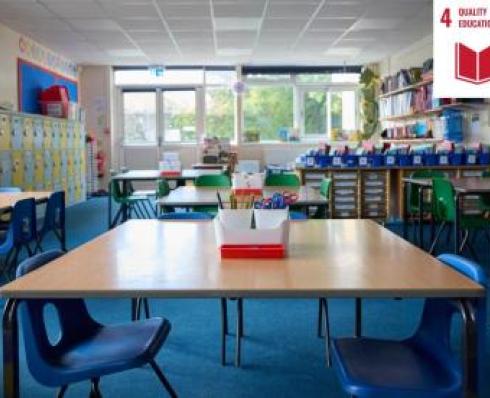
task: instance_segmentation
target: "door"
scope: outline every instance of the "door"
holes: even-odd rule
[[[123,90],[122,95],[123,145],[123,160],[122,165],[130,169],[156,169],[165,144],[195,143],[197,139],[196,128],[196,91],[192,89],[159,89],[149,90]]]

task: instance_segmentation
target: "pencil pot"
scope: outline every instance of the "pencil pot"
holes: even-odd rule
[[[410,166],[412,163],[412,159],[411,155],[404,154],[406,155],[398,155],[398,164],[401,166]]]
[[[463,153],[451,153],[449,157],[449,161],[451,165],[463,165],[465,160],[465,157]]]
[[[490,164],[490,153],[481,153],[479,156],[479,164],[483,164],[486,165]]]
[[[392,167],[397,165],[397,159],[396,155],[385,155],[384,159],[385,163],[385,166]]]
[[[289,218],[289,208],[283,209],[254,209],[254,215],[255,225],[256,229],[272,229],[280,227],[281,224]]]
[[[344,164],[348,167],[356,167],[358,164],[358,156],[356,155],[345,155],[343,161],[344,159]]]
[[[318,155],[316,161],[316,165],[321,168],[323,168],[328,167],[331,163],[331,157],[327,155]]]
[[[425,154],[424,157],[424,164],[427,166],[434,166],[438,165],[438,155],[436,154]]]

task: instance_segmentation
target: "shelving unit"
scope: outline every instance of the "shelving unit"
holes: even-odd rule
[[[445,141],[443,139],[435,138],[395,138],[393,139],[380,139],[381,144],[382,143],[390,143],[409,144],[430,143],[437,143]]]
[[[418,112],[407,114],[387,117],[380,119],[380,121],[393,122],[407,120],[412,119],[425,118],[438,115],[446,109],[470,109],[474,108],[478,104],[460,103],[454,103],[450,104],[446,104],[439,107],[424,111],[425,112]]]
[[[434,83],[432,79],[429,80],[423,81],[422,81],[412,85],[407,86],[379,95],[378,98],[385,98],[398,94],[408,91],[417,89],[426,85]]]

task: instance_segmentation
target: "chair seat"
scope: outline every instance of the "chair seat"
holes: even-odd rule
[[[113,373],[132,368],[142,366],[154,357],[161,347],[169,333],[171,328],[169,321],[162,318],[151,318],[151,319],[124,324],[101,327],[90,339],[74,344],[52,361],[54,372],[58,374],[55,385],[68,384],[79,381]]]
[[[363,338],[345,338],[334,340],[332,344],[333,359],[341,382],[345,390],[354,396],[361,397],[386,398],[391,397],[404,398],[415,397],[419,398],[458,397],[462,395],[462,381],[459,375],[452,371],[448,363],[434,363],[434,356],[429,354],[411,339],[399,342],[393,341]]]
[[[290,220],[297,221],[304,220],[308,220],[308,216],[305,213],[297,211],[291,211],[290,210],[289,215]]]

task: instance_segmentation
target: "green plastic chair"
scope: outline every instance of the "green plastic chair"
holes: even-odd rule
[[[266,177],[265,182],[265,186],[272,187],[300,187],[301,183],[300,180],[296,174],[288,173],[284,174],[271,174]]]
[[[133,215],[133,213],[140,218],[151,218],[151,215],[149,214],[147,209],[143,204],[148,201],[148,197],[142,195],[126,194],[122,192],[119,182],[113,179],[110,183],[110,189],[112,197],[115,203],[119,204],[120,208],[112,222],[112,226],[113,225],[117,224],[119,218],[122,214],[123,206],[129,206],[129,212],[128,212],[130,219]]]
[[[195,186],[200,187],[231,187],[231,181],[228,175],[220,174],[218,175],[203,175],[198,177],[195,181]]]
[[[452,184],[449,180],[438,178],[434,178],[432,183],[433,193],[433,208],[432,210],[435,222],[440,224],[433,241],[429,252],[433,253],[443,230],[449,225],[453,226],[456,219],[456,213],[455,192]],[[463,240],[459,249],[461,252],[464,247],[468,247],[472,255],[476,258],[476,253],[468,241],[469,233],[473,231],[484,230],[490,226],[490,221],[484,218],[480,215],[469,215],[461,214],[460,219],[460,227],[465,233]]]
[[[481,195],[479,199],[479,206],[482,211],[486,212],[490,212],[490,195]],[[490,178],[490,171],[486,171],[482,173],[482,177],[485,178]]]
[[[207,175],[199,176],[195,181],[195,186],[198,187],[223,188],[231,188],[231,181],[230,177],[224,174],[220,174],[218,175]],[[216,216],[218,210],[217,206],[195,206],[192,210],[196,212],[205,212]]]
[[[320,186],[319,191],[321,196],[323,197],[329,202],[330,195],[331,193],[330,188],[331,190],[331,179],[329,178],[324,178],[321,183]],[[313,218],[317,218],[321,219],[328,218],[329,206],[326,207],[323,212],[319,207],[317,210],[313,217]]]
[[[171,190],[168,182],[166,179],[162,178],[157,181],[156,198],[157,200],[169,195],[170,191]],[[173,209],[156,204],[156,206],[155,213],[160,215],[164,212],[173,212]]]

